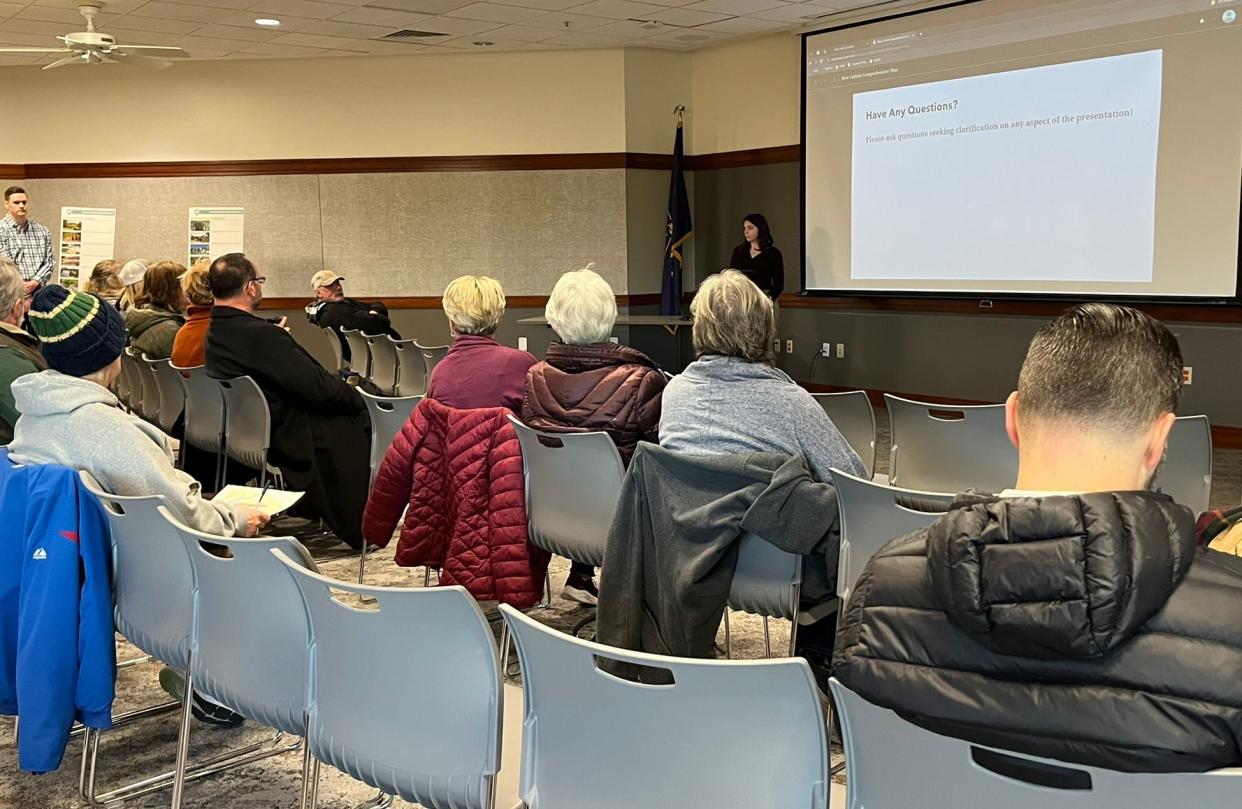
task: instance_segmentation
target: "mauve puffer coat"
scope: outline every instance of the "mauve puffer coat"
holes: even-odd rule
[[[604,431],[613,439],[624,463],[628,463],[640,439],[657,444],[662,395],[666,380],[656,364],[642,352],[618,344],[605,343],[582,346],[553,343],[548,348],[545,361],[532,367],[527,378],[522,407],[522,421],[530,427],[551,432],[581,432]]]
[[[402,510],[408,507],[396,554],[397,565],[439,567],[441,584],[462,584],[478,601],[499,601],[521,609],[532,607],[540,600],[550,554],[528,543],[523,467],[519,444],[506,408],[454,409],[424,398],[393,441],[376,476],[362,522],[365,540],[381,547],[387,546]]]

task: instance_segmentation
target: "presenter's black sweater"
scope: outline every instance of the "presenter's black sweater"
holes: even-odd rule
[[[729,267],[742,272],[774,301],[784,289],[784,273],[783,258],[779,250],[773,246],[764,249],[756,256],[751,256],[748,242],[743,242],[734,249]]]

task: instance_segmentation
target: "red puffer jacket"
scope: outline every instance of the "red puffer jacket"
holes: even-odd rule
[[[478,601],[496,600],[526,609],[539,602],[550,554],[528,544],[522,457],[516,434],[507,417],[510,412],[507,408],[454,409],[424,398],[394,440],[376,476],[363,519],[364,539],[383,548],[387,545],[403,509],[409,503],[396,554],[398,566],[430,565],[441,569],[440,583],[464,585]]]

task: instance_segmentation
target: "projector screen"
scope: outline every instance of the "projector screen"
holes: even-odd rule
[[[804,289],[834,292],[1231,298],[1238,294],[1242,122],[1242,0],[981,0],[948,8],[810,34],[803,38],[803,225]]]

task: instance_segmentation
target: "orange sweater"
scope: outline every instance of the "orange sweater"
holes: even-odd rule
[[[192,305],[186,311],[187,319],[176,334],[172,349],[172,365],[184,368],[205,365],[205,347],[207,331],[210,324],[212,307]]]

